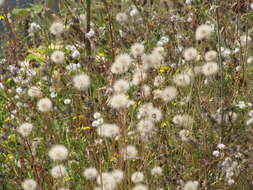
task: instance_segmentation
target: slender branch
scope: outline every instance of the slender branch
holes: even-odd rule
[[[90,25],[91,19],[91,0],[86,0],[86,1],[87,8],[86,6],[87,13],[86,18],[87,24],[86,22],[87,26],[87,31],[85,32],[89,33],[91,28],[91,23]],[[90,56],[91,54],[91,44],[89,40],[90,39],[86,40],[87,51],[87,55]]]

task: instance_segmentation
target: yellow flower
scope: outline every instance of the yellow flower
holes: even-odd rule
[[[162,66],[159,71],[161,73],[163,73],[169,70],[169,67],[167,66]]]
[[[85,118],[83,117],[85,116],[81,114],[80,116],[79,114],[79,119]]]
[[[1,15],[0,16],[0,20],[4,20],[5,17]]]
[[[67,182],[74,179],[73,178],[73,177],[68,176],[64,178],[64,181]]]
[[[10,161],[14,160],[14,156],[12,154],[8,154],[6,160],[9,161]]]
[[[101,52],[97,55],[100,57],[105,57],[105,53]]]
[[[89,126],[83,126],[79,129],[84,130],[88,130],[92,128]]]
[[[111,162],[116,161],[117,161],[117,158],[116,157],[112,157],[110,160]]]
[[[59,49],[63,48],[63,45],[59,45],[51,44],[49,45],[49,49]]]
[[[162,129],[163,128],[167,126],[167,123],[166,122],[162,122],[161,125]]]
[[[4,121],[5,124],[7,122],[11,120],[10,119],[8,116]]]

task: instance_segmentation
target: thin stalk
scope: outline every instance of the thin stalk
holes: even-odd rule
[[[221,125],[220,123],[221,129],[221,138],[223,138],[224,132],[224,107],[223,102],[224,96],[223,98],[224,86],[224,70],[221,57],[221,44],[220,27],[220,20],[219,11],[219,7],[217,7],[216,10],[216,15],[217,29],[216,33],[218,42],[218,58],[220,70],[220,79],[219,83],[220,99],[221,117]],[[216,4],[218,4],[217,2],[216,0]]]
[[[91,19],[91,0],[86,0],[87,7],[86,8],[87,13],[85,14],[87,14],[86,17],[87,31],[85,32],[89,33],[91,28],[91,23],[90,25]],[[86,41],[87,51],[87,55],[90,56],[91,54],[91,44],[88,38]]]

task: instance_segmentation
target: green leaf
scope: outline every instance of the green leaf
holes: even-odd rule
[[[28,60],[34,60],[40,62],[44,62],[45,60],[45,58],[41,56],[35,55],[31,53],[32,54],[28,54],[26,58]]]
[[[12,15],[14,18],[19,18],[27,16],[30,14],[31,10],[30,8],[15,8],[14,10],[13,8]]]
[[[49,7],[52,9],[56,8],[55,7],[55,0],[49,0]]]

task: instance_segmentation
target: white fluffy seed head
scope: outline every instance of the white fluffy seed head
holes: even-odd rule
[[[139,43],[136,43],[132,45],[131,48],[131,52],[134,57],[142,56],[144,53],[145,48],[144,47],[143,45]]]
[[[64,25],[60,22],[54,22],[50,27],[50,29],[49,29],[52,34],[55,35],[60,35],[64,30]]]
[[[142,184],[138,184],[132,189],[135,190],[148,190],[147,186]]]
[[[240,36],[240,43],[243,47],[244,46],[251,44],[252,38],[248,35],[244,35]]]
[[[115,169],[117,170],[113,170],[111,173],[111,174],[113,177],[115,181],[115,183],[119,183],[123,180],[124,176],[124,174],[122,170]]]
[[[131,177],[132,182],[136,184],[136,183],[140,183],[143,182],[144,178],[144,174],[141,172],[134,172]]]
[[[37,186],[37,182],[32,179],[25,179],[22,183],[21,185],[24,190],[35,190]]]
[[[158,64],[159,66],[161,56],[160,54],[152,53],[153,54],[143,55],[142,58],[142,68],[144,71],[149,69],[150,68],[155,68]]]
[[[78,90],[82,90],[81,91],[85,90],[89,87],[91,82],[90,81],[90,77],[88,75],[84,74],[80,74],[73,77],[73,83],[74,87]]]
[[[172,120],[174,124],[178,125],[179,126],[187,128],[191,128],[193,126],[194,122],[193,118],[189,115],[187,114],[181,114],[183,115],[178,115],[174,116]]]
[[[144,97],[149,97],[151,94],[151,88],[147,85],[143,85],[141,89],[142,93]]]
[[[181,140],[186,142],[190,140],[190,137],[189,139],[190,134],[189,130],[182,129],[184,130],[180,130],[179,135],[179,136],[181,139]]]
[[[115,82],[113,86],[114,91],[117,93],[126,93],[129,89],[130,86],[128,81],[123,79],[120,79],[116,81]]]
[[[125,148],[124,148],[122,152],[124,159],[135,159],[137,156],[138,152],[135,146],[131,145],[129,145]]]
[[[197,190],[198,188],[199,183],[196,181],[190,181],[186,182],[186,184],[184,186],[183,190]]]
[[[144,71],[138,70],[136,70],[133,75],[132,84],[137,85],[141,84],[140,83],[145,81],[147,77],[147,75]]]
[[[92,167],[90,168],[86,168],[83,173],[83,176],[88,180],[95,179],[97,177],[98,173],[97,169]]]
[[[202,24],[204,25],[200,25],[197,29],[195,35],[196,40],[209,39],[213,30],[211,26],[206,24]]]
[[[54,51],[51,55],[51,59],[54,63],[59,64],[63,64],[65,60],[65,57],[64,52],[60,51],[61,50],[58,50]]]
[[[43,98],[39,100],[37,104],[37,107],[39,111],[43,112],[47,112],[52,111],[53,105],[50,99],[48,98]]]
[[[165,77],[163,76],[159,75],[155,77],[154,80],[154,86],[157,87],[161,85],[165,80]]]
[[[62,178],[66,176],[67,174],[66,168],[62,165],[56,165],[58,166],[54,166],[51,170],[51,174],[53,178]]]
[[[122,13],[118,13],[116,16],[116,21],[118,21],[120,23],[126,22],[128,19],[128,17],[126,13],[120,12]]]
[[[132,63],[132,61],[131,57],[127,54],[121,54],[116,57],[115,61],[112,65],[111,68],[111,72],[115,74],[122,74],[128,71],[128,70]]]
[[[166,87],[166,88],[162,90],[161,94],[161,98],[164,102],[168,102],[174,100],[177,96],[178,92],[176,87],[172,86],[170,86]]]
[[[115,124],[103,124],[101,125],[97,128],[97,132],[99,136],[104,137],[112,138],[113,137],[117,136],[119,133],[119,127]]]
[[[33,125],[29,123],[24,123],[22,124],[17,128],[17,132],[23,137],[28,137],[32,131],[33,127]]]
[[[156,123],[161,121],[162,117],[163,117],[162,112],[160,109],[153,107],[153,108],[149,110],[147,119],[148,119]]]
[[[156,176],[161,176],[163,172],[162,168],[158,166],[154,167],[151,171],[151,175]]]
[[[183,53],[183,56],[186,61],[190,61],[195,60],[198,55],[198,53],[196,49],[192,47],[185,49]]]
[[[33,97],[39,98],[42,97],[43,93],[42,95],[42,92],[40,88],[36,86],[33,86],[29,88],[28,91],[28,96]]]
[[[213,61],[216,60],[218,55],[216,51],[212,50],[211,50],[205,53],[205,60],[209,62],[209,61]]]
[[[188,86],[191,82],[191,79],[189,75],[184,73],[180,73],[182,74],[178,74],[173,77],[173,82],[179,87],[184,87]]]
[[[107,172],[103,172],[102,174],[97,176],[97,184],[102,186],[104,190],[105,189],[108,190],[112,190],[116,187],[116,183],[114,178],[112,174]]]
[[[69,190],[69,188],[63,187],[62,187],[57,190]]]
[[[116,109],[127,108],[129,105],[129,99],[127,95],[120,93],[122,94],[114,94],[109,100],[109,104],[112,108]]]
[[[153,121],[145,119],[142,119],[137,125],[137,130],[140,134],[140,135],[145,137],[146,136],[153,133],[155,129],[155,125],[154,125]]]
[[[55,145],[53,146],[52,146],[48,153],[50,158],[54,161],[59,161],[67,159],[68,155],[68,151],[66,147],[62,145]]]
[[[219,68],[218,64],[215,62],[208,62],[202,66],[202,71],[205,76],[209,76],[214,75],[218,72]]]
[[[0,0],[0,7],[4,5],[5,0]]]

